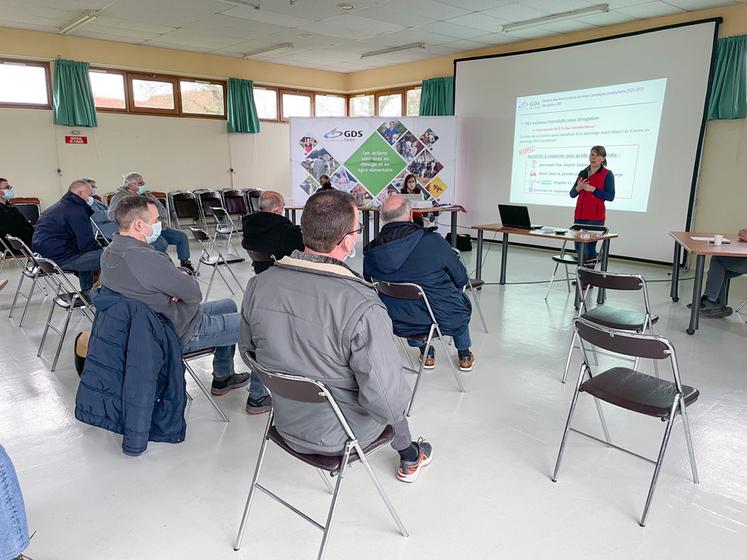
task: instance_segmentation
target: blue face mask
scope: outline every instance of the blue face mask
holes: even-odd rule
[[[15,197],[15,193],[13,187],[9,187],[9,188],[3,191],[2,192],[3,197],[7,200],[11,200]]]
[[[150,244],[156,241],[161,234],[162,230],[162,225],[160,221],[158,221],[151,225],[153,231],[151,235],[146,236],[146,243]]]
[[[94,202],[95,199],[91,196],[89,196],[86,201],[86,202],[89,206],[93,206]]]
[[[145,192],[146,191],[145,186],[140,186],[138,189],[138,193],[139,195],[143,195]]]

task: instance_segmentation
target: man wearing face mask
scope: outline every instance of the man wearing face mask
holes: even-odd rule
[[[161,235],[152,242],[153,247],[162,252],[166,253],[169,245],[176,245],[177,255],[180,261],[180,266],[194,273],[194,269],[190,259],[190,250],[188,236],[180,230],[167,227],[162,227]],[[110,221],[114,221],[115,212],[118,205],[124,197],[137,195],[142,196],[147,193],[145,181],[139,172],[131,172],[123,177],[123,185],[116,192],[110,201],[107,214]],[[159,201],[154,199],[161,221],[168,220],[168,211]]]
[[[93,214],[92,206],[93,201],[91,185],[83,180],[76,180],[69,186],[68,191],[60,200],[41,214],[35,228],[32,240],[32,250],[54,261],[65,271],[78,272],[81,290],[88,291],[93,286],[95,273],[100,269],[101,247],[94,238],[90,218]]]
[[[184,271],[178,269],[167,255],[154,249],[151,244],[162,232],[158,208],[154,198],[147,196],[126,196],[117,207],[115,217],[119,230],[103,253],[101,282],[103,286],[124,296],[142,302],[171,321],[181,341],[183,353],[214,347],[212,394],[219,397],[250,382],[250,373],[235,373],[233,357],[239,334],[240,318],[235,302],[231,299],[201,303],[202,294],[197,280]],[[271,400],[258,377],[251,375],[250,395],[259,399],[265,397],[263,409],[255,412],[267,412],[271,407]]]
[[[11,204],[11,200],[15,197],[13,186],[9,184],[8,180],[4,178],[0,178],[0,236],[5,242],[5,236],[10,235],[20,238],[27,246],[31,247],[34,228],[18,209]]]

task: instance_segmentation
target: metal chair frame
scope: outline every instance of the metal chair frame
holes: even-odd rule
[[[94,231],[94,237],[98,243],[104,247],[108,246],[111,242],[105,235],[96,222],[95,222],[91,216],[90,220],[92,224]]]
[[[236,216],[243,216],[249,214],[249,208],[247,202],[245,190],[234,188],[226,188],[220,190],[223,201],[223,205],[229,215]],[[237,212],[232,210],[236,209],[240,210]]]
[[[210,391],[200,379],[189,363],[190,361],[202,358],[214,354],[215,348],[210,349],[205,349],[187,353],[182,355],[182,362],[186,370],[197,385],[200,390],[205,396],[221,417],[222,421],[228,423],[229,419],[218,403],[217,403]],[[190,402],[193,400],[187,391],[187,397]]]
[[[41,357],[48,332],[50,329],[59,335],[59,340],[50,371],[55,371],[58,360],[65,338],[73,311],[77,308],[93,325],[93,316],[89,314],[90,304],[69,279],[65,273],[53,260],[39,257],[36,261],[40,271],[44,274],[54,291],[50,310],[39,346],[37,357]],[[61,330],[52,325],[52,319],[56,306],[66,311],[66,315]]]
[[[259,203],[259,199],[261,195],[261,189],[251,188],[245,190],[245,194],[248,211],[248,214],[252,214],[260,211]]]
[[[12,318],[15,306],[19,296],[24,297],[26,301],[18,327],[22,327],[28,308],[35,291],[39,278],[46,279],[46,275],[40,269],[36,257],[28,247],[21,239],[11,235],[6,235],[7,248],[12,252],[15,250],[21,253],[24,257],[16,257],[17,261],[22,259],[21,269],[21,273],[15,294],[10,309],[8,317]],[[31,279],[31,286],[28,293],[23,293],[21,289],[25,278]],[[46,298],[48,294],[43,284],[39,284]]]
[[[568,271],[568,266],[578,266],[578,257],[572,257],[573,261],[569,261],[564,260],[566,255],[568,240],[564,240],[561,250],[560,255],[556,255],[552,257],[556,264],[555,264],[544,299],[547,300],[550,294],[553,283],[554,283],[557,271],[560,264],[564,264],[565,275],[568,293],[571,294],[571,283]],[[587,224],[577,224],[573,223],[568,229],[577,231],[584,230],[601,232],[605,234],[609,231],[605,226],[598,226]]]
[[[182,225],[180,219],[184,219],[188,218],[192,219],[192,225],[202,225],[201,218],[200,204],[198,198],[194,193],[187,191],[173,191],[168,193],[167,198],[169,205],[170,215],[172,212],[176,223],[177,229],[181,229]],[[190,200],[194,205],[194,212],[181,212],[185,209],[180,207],[177,202],[185,201]]]
[[[489,333],[486,323],[476,291],[475,285],[480,286],[484,285],[484,281],[470,278],[467,284],[462,288],[463,293],[468,293],[471,297],[480,319],[485,333]],[[464,266],[464,262],[462,258],[461,253],[458,249],[452,248],[462,263]]]
[[[227,239],[224,248],[225,251],[232,250],[234,254],[238,254],[232,242],[233,235],[238,234],[242,232],[242,228],[237,226],[226,209],[222,206],[214,206],[212,209],[213,216],[215,217],[216,223],[214,235],[212,241],[214,247],[219,235]]]
[[[21,261],[25,264],[26,260],[25,255],[24,257],[20,257],[15,254],[6,243],[4,238],[0,236],[0,246],[2,249],[2,260],[0,260],[0,274],[4,269],[6,260],[12,260],[17,267],[22,271],[24,266]]]
[[[344,476],[357,459],[363,464],[368,475],[398,528],[401,535],[408,538],[409,534],[375,474],[357,438],[328,388],[321,382],[305,377],[271,372],[265,369],[246,352],[246,360],[253,372],[257,373],[272,392],[289,399],[312,403],[328,403],[348,438],[341,459],[339,470],[329,471],[329,475],[338,477],[333,490],[322,469],[317,469],[328,490],[333,493],[325,524],[321,524],[258,482],[259,476],[269,439],[269,433],[274,424],[275,416],[274,409],[270,411],[246,503],[234,547],[236,551],[240,549],[254,497],[258,489],[298,515],[323,533],[317,560],[322,560],[325,554]],[[373,450],[369,449],[368,456],[389,444],[384,442]],[[304,396],[299,396],[300,390],[304,390]],[[352,456],[353,451],[357,454],[357,458]]]
[[[213,284],[216,271],[230,291],[231,295],[235,295],[233,289],[219,268],[219,266],[224,265],[242,292],[244,288],[221,251],[215,246],[211,247],[217,252],[217,256],[213,256],[209,246],[211,240],[207,233],[202,229],[190,226],[193,236],[200,244],[202,250],[196,271],[198,274],[201,265],[211,266],[213,269],[203,301],[207,301]]]
[[[694,484],[699,484],[699,481],[693,445],[686,408],[685,397],[674,347],[667,339],[652,334],[634,333],[606,328],[584,319],[576,318],[574,325],[574,331],[581,341],[593,335],[594,340],[589,342],[615,352],[634,356],[637,360],[642,357],[670,361],[676,390],[668,416],[660,419],[667,422],[657,459],[652,459],[611,443],[608,429],[598,398],[594,398],[604,434],[604,440],[575,428],[571,424],[581,387],[585,377],[592,378],[592,372],[584,345],[580,346],[583,359],[562,438],[551,481],[556,482],[568,435],[572,431],[612,448],[619,450],[655,465],[654,471],[644,508],[639,524],[641,527],[645,526],[663,461],[675,419],[678,413],[682,419]]]
[[[218,206],[223,208],[224,202],[220,190],[210,189],[199,189],[192,192],[197,196],[197,198],[199,211],[204,229],[209,229],[209,220],[213,220],[211,225],[217,226],[218,222],[213,213],[211,208]]]
[[[411,415],[412,410],[424,367],[428,352],[434,338],[438,338],[441,343],[451,370],[460,392],[465,392],[461,377],[449,355],[448,347],[444,336],[441,331],[426,294],[422,287],[413,283],[394,283],[372,279],[375,288],[378,292],[393,298],[409,300],[422,299],[425,305],[431,320],[431,325],[427,335],[425,348],[417,369],[415,369],[407,347],[404,343],[403,338],[411,338],[416,335],[409,336],[393,333],[400,341],[412,367],[402,366],[407,370],[417,375],[407,410],[407,417]]]
[[[602,280],[609,278],[634,281],[638,283],[636,288],[628,288],[628,290],[641,290],[643,294],[644,308],[644,321],[639,330],[634,332],[654,334],[653,327],[653,319],[650,308],[650,302],[646,282],[642,275],[630,274],[612,273],[604,271],[597,271],[590,269],[576,269],[576,288],[579,294],[579,306],[576,319],[581,318],[587,311],[586,300],[592,287],[595,287],[594,278]],[[574,348],[576,348],[576,342],[579,341],[579,348],[582,344],[578,339],[576,331],[574,330],[561,382],[566,383]],[[582,274],[588,282],[586,288],[582,290]],[[654,368],[658,377],[658,362],[654,360]],[[639,359],[635,358],[634,368],[638,369]],[[606,289],[616,289],[604,285]]]

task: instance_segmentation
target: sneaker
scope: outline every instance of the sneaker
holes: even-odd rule
[[[189,259],[185,259],[180,261],[180,267],[187,270],[192,276],[196,276],[196,272],[190,260]]]
[[[461,371],[468,372],[472,370],[475,363],[476,359],[472,352],[469,352],[463,356],[460,352],[458,366]]]
[[[733,308],[726,306],[722,306],[719,304],[711,304],[712,306],[705,307],[701,306],[700,312],[700,316],[706,318],[723,318],[728,317],[733,314]]]
[[[236,373],[225,379],[219,380],[214,379],[211,388],[211,394],[214,396],[222,396],[234,389],[246,386],[250,380],[250,375],[249,371],[244,373]]]
[[[409,483],[415,482],[419,475],[420,469],[431,463],[432,457],[432,448],[431,444],[424,441],[422,437],[414,444],[418,446],[419,454],[418,459],[411,461],[401,460],[400,465],[396,474],[397,478],[401,481]]]
[[[428,350],[427,356],[426,356],[424,362],[423,360],[424,348],[420,348],[420,356],[423,363],[423,369],[435,369],[435,350],[433,346],[430,346]]]
[[[272,399],[270,395],[265,395],[256,399],[250,394],[247,400],[245,409],[248,414],[253,415],[257,415],[269,412],[272,408]]]

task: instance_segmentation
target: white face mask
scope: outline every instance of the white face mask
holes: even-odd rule
[[[356,255],[356,250],[355,245],[354,245],[350,253],[349,253],[344,257],[344,261],[346,261],[351,258],[354,258]]]

